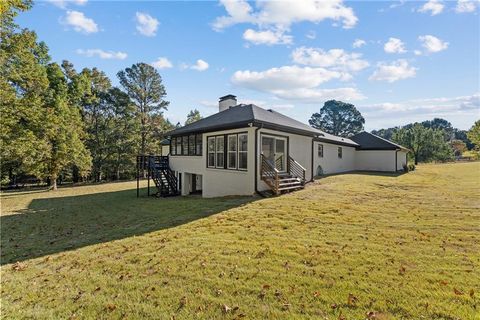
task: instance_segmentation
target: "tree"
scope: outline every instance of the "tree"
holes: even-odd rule
[[[85,135],[79,109],[77,106],[70,104],[68,85],[67,80],[59,65],[55,63],[52,63],[47,66],[47,73],[49,85],[44,97],[44,123],[40,135],[44,141],[48,144],[48,150],[43,159],[39,159],[45,166],[44,176],[49,179],[53,190],[57,190],[57,179],[61,171],[67,167],[75,164],[79,168],[81,175],[86,175],[90,169],[91,165],[91,157],[83,142]]]
[[[467,150],[466,143],[461,140],[455,139],[454,139],[449,142],[449,143],[451,147],[453,150],[455,157],[459,157],[462,156],[463,152],[464,152]]]
[[[453,157],[452,150],[444,140],[444,136],[445,134],[443,130],[428,128],[419,123],[416,123],[411,126],[401,128],[393,133],[393,141],[410,149],[413,153],[415,164],[418,164],[419,161],[430,161],[434,160],[443,161],[447,161]]]
[[[467,133],[468,138],[475,146],[475,150],[479,151],[480,153],[480,120],[477,120],[471,128]]]
[[[162,83],[162,78],[155,68],[145,63],[137,63],[117,74],[121,84],[137,108],[137,114],[140,120],[140,134],[141,138],[140,147],[140,154],[147,154],[147,136],[152,130],[150,118],[154,115],[163,113],[161,112],[167,109],[169,102],[163,99],[166,95],[166,91]]]
[[[381,137],[388,140],[392,140],[392,137],[395,131],[399,129],[399,127],[394,127],[392,128],[382,129],[376,130],[372,130],[371,133],[373,134]]]
[[[365,121],[363,117],[353,104],[346,103],[334,100],[326,101],[324,105],[321,109],[319,113],[314,113],[308,123],[313,127],[334,135],[349,137],[363,130]]]
[[[186,125],[190,124],[202,119],[203,118],[200,113],[197,109],[193,109],[195,110],[192,110],[188,113],[187,118],[185,124]]]
[[[448,142],[454,138],[454,129],[451,123],[448,121],[444,119],[439,118],[435,118],[432,120],[427,120],[422,122],[422,125],[427,128],[435,129],[444,131],[444,140]]]
[[[468,130],[462,130],[455,128],[454,131],[454,139],[460,140],[464,142],[465,143],[468,150],[472,150],[474,147],[474,145],[470,140],[467,135]]]

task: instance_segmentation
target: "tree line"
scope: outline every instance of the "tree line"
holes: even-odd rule
[[[174,125],[162,115],[169,105],[160,74],[150,64],[138,63],[118,72],[119,87],[114,86],[104,72],[96,68],[76,70],[73,64],[66,60],[59,64],[51,60],[48,47],[43,41],[39,41],[35,32],[27,29],[21,29],[13,20],[21,12],[30,9],[32,0],[3,1],[1,14],[0,79],[1,185],[15,184],[19,180],[33,179],[48,182],[53,189],[57,189],[57,181],[94,181],[128,179],[135,177],[136,154],[160,154],[162,135],[180,125]],[[187,118],[188,123],[202,118],[197,110],[192,110]]]
[[[438,118],[430,120],[408,124],[404,126],[377,130],[373,130],[372,133],[381,137],[399,144],[411,150],[410,154],[415,163],[422,162],[441,161],[439,162],[449,161],[462,156],[463,152],[469,150],[474,150],[478,158],[480,151],[480,120],[475,122],[471,129],[467,131],[454,128],[451,123],[444,119]],[[319,113],[314,113],[308,123],[313,127],[334,135],[346,137],[350,137],[364,130],[365,120],[359,111],[351,104],[334,100],[326,101]]]

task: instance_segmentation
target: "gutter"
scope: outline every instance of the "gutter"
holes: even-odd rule
[[[395,154],[395,168],[394,172],[398,172],[399,171],[398,168],[398,153],[399,149],[394,150],[396,151]]]
[[[312,141],[311,156],[311,182],[314,182],[314,142],[315,142],[313,138],[312,137]]]

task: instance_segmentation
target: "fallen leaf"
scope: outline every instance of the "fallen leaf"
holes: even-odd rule
[[[351,293],[350,292],[348,296],[347,303],[350,305],[354,305],[358,302],[358,298],[356,297]]]
[[[223,304],[222,309],[224,313],[227,313],[231,311],[231,308],[225,304]]]
[[[15,271],[23,271],[27,268],[27,264],[18,262],[17,262],[12,265],[12,270]]]
[[[457,295],[462,295],[465,294],[461,291],[455,288],[454,289],[454,293]]]
[[[474,296],[474,291],[472,288],[469,292],[470,297],[473,298]]]

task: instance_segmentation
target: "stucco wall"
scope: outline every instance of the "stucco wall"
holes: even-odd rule
[[[202,156],[170,156],[170,166],[172,170],[182,173],[182,194],[188,194],[190,186],[188,183],[189,174],[193,173],[198,175],[202,175],[202,197],[216,197],[234,195],[252,195],[255,193],[254,186],[254,148],[255,144],[254,137],[254,128],[249,128],[211,132],[202,135],[202,139],[203,149]],[[248,157],[247,170],[243,171],[220,169],[207,168],[206,164],[207,154],[207,137],[211,136],[235,133],[248,132]]]
[[[343,146],[322,142],[314,141],[314,175],[317,175],[318,166],[321,166],[324,174],[331,174],[343,172],[351,171],[355,170],[355,161],[356,151],[354,147]],[[318,157],[318,145],[323,145],[323,157]],[[338,158],[338,147],[342,147],[342,158]]]
[[[403,165],[407,163],[407,152],[403,151],[398,151],[397,156],[397,170],[403,170]]]
[[[392,172],[396,171],[395,168],[395,162],[396,150],[356,150],[356,170],[375,171],[387,171]]]

